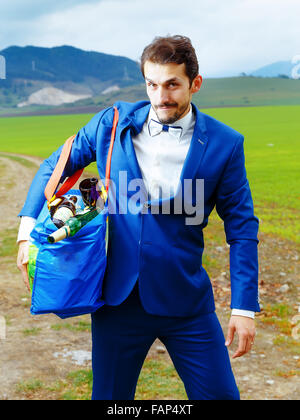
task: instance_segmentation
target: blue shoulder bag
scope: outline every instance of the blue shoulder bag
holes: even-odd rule
[[[50,179],[45,190],[46,201],[37,220],[36,225],[31,234],[28,269],[29,276],[32,280],[31,314],[35,315],[40,314],[54,313],[61,318],[71,317],[95,312],[105,304],[102,298],[102,285],[106,267],[106,258],[108,235],[108,216],[107,201],[110,172],[111,158],[118,119],[118,111],[115,107],[115,112],[106,167],[105,191],[106,203],[104,209],[73,236],[64,239],[56,243],[49,243],[47,237],[58,228],[52,222],[48,208],[48,202],[55,197],[68,193],[72,195],[76,195],[79,203],[82,198],[79,190],[70,189],[82,173],[83,169],[78,171],[64,183],[58,192],[53,196],[69,155],[75,135],[68,139],[53,174]]]

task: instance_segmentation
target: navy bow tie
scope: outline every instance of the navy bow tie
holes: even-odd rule
[[[179,140],[182,134],[182,127],[176,126],[171,126],[163,124],[155,120],[151,119],[148,125],[149,134],[153,137],[159,134],[163,131],[168,131],[170,135],[174,136],[175,137]]]

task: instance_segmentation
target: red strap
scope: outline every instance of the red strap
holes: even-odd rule
[[[67,193],[75,184],[82,174],[84,170],[84,168],[82,168],[74,173],[74,174],[65,181],[59,190],[59,191],[56,192],[55,196],[58,197],[59,197]]]
[[[119,118],[119,114],[118,110],[115,106],[114,109],[114,114],[113,125],[111,135],[111,139],[109,148],[108,153],[106,166],[105,181],[105,187],[107,192],[108,192],[109,186],[110,176],[111,164],[111,160],[114,142],[116,131],[117,126]]]

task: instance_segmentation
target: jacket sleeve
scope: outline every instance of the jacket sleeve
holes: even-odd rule
[[[260,312],[258,293],[258,240],[257,236],[259,223],[258,219],[254,215],[253,203],[250,189],[246,174],[243,144],[244,139],[243,136],[239,136],[235,144],[232,154],[228,163],[225,168],[222,178],[217,190],[216,201],[216,209],[220,217],[223,219],[227,243],[230,245],[230,266],[231,288],[231,308]]]
[[[101,119],[105,111],[103,111],[93,117],[87,125],[80,129],[73,143],[71,153],[61,180],[62,183],[65,178],[71,175],[77,170],[87,166],[92,162],[96,160],[96,143],[99,126]],[[63,146],[61,146],[48,158],[44,160],[35,176],[29,189],[25,203],[21,211],[18,216],[28,216],[33,218],[37,218],[45,202],[44,190],[51,175],[58,161]]]

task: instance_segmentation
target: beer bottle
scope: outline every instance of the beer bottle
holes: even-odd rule
[[[84,226],[99,214],[98,208],[93,207],[82,213],[70,218],[65,223],[61,228],[49,235],[47,239],[49,243],[54,243],[66,238],[73,236]]]
[[[75,196],[71,196],[70,198],[62,197],[61,196],[62,199],[53,211],[50,210],[50,214],[53,222],[58,228],[61,228],[65,223],[65,222],[76,214],[76,209],[75,205],[77,201],[77,197]]]
[[[82,180],[79,185],[79,189],[81,193],[85,206],[91,207],[95,207],[96,205],[97,200],[99,197],[99,193],[97,189],[98,179],[96,178],[87,178],[83,180]]]

